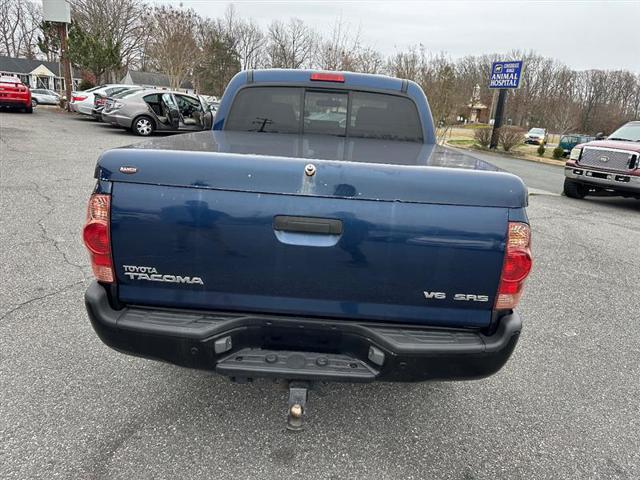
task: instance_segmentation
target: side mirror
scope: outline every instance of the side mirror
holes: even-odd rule
[[[596,135],[595,139],[598,140],[602,140],[606,138],[603,132],[598,132]]]

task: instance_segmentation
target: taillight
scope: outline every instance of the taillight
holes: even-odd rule
[[[72,101],[74,102],[78,102],[83,101],[88,97],[86,96],[72,96]]]
[[[531,240],[531,234],[529,225],[518,222],[509,222],[505,256],[497,295],[495,305],[495,310],[508,309],[513,309],[518,303],[523,292],[524,283],[531,270],[532,264],[532,257],[530,248]]]
[[[110,196],[102,194],[93,194],[90,198],[87,213],[87,217],[85,225],[83,229],[83,237],[84,243],[89,252],[93,271],[95,276],[98,281],[106,283],[114,283],[114,278],[111,252],[109,227],[110,209]]]

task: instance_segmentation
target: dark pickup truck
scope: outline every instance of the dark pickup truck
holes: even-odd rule
[[[410,381],[473,379],[492,375],[506,363],[518,340],[522,322],[515,310],[531,267],[530,232],[526,213],[527,191],[520,179],[472,157],[436,146],[432,119],[425,93],[411,81],[375,75],[282,70],[242,71],[228,84],[212,130],[164,138],[103,152],[96,167],[96,183],[83,233],[97,280],[86,291],[86,307],[95,331],[107,345],[126,353],[212,371],[244,382],[260,376],[290,380],[290,427],[300,423],[304,411],[308,381]]]

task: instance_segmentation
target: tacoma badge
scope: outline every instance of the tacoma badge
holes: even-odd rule
[[[199,277],[194,277],[169,274],[159,274],[155,267],[123,265],[124,273],[130,280],[138,280],[158,282],[195,284],[204,285],[203,280]]]

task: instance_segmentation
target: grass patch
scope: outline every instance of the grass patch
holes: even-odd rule
[[[472,146],[475,142],[476,141],[469,139],[452,139],[445,142],[451,145],[468,146]]]

